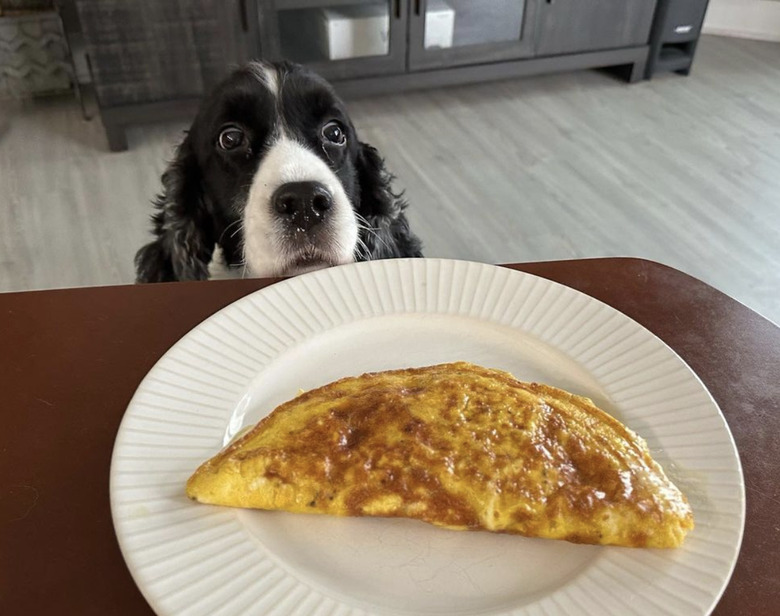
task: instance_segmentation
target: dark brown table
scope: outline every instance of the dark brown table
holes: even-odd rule
[[[183,335],[209,315],[242,296],[275,282],[271,280],[239,280],[9,293],[0,295],[0,614],[152,614],[126,568],[114,534],[109,505],[109,468],[114,439],[124,412],[138,384],[162,354]],[[778,614],[780,598],[780,328],[743,305],[711,287],[674,269],[645,260],[609,258],[513,265],[509,266],[569,285],[615,307],[648,328],[679,353],[704,382],[724,412],[740,452],[747,490],[747,519],[742,549],[732,578],[714,614]]]

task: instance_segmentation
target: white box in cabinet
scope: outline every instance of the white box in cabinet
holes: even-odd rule
[[[368,4],[321,10],[321,41],[326,57],[331,60],[338,60],[368,56],[387,55],[389,51],[389,9],[387,4]]]

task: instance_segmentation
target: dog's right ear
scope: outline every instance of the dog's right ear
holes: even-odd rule
[[[157,211],[152,217],[155,240],[139,250],[135,257],[137,282],[158,282],[188,280],[201,280],[209,278],[208,268],[215,246],[213,222],[205,206],[201,174],[192,144],[192,137],[189,133],[177,149],[175,157],[162,176],[163,189],[153,203]]]

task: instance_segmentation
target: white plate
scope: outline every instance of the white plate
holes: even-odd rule
[[[499,267],[466,262],[428,259],[379,261],[332,268],[284,281],[235,302],[193,329],[162,358],[139,386],[119,430],[112,460],[110,493],[115,529],[129,569],[149,603],[160,614],[354,615],[359,614],[706,614],[714,607],[730,576],[740,547],[744,518],[744,486],[737,452],[721,412],[701,382],[674,352],[636,322],[593,298],[545,279]],[[198,505],[185,498],[184,484],[189,475],[240,431],[301,390],[367,371],[424,365],[461,359],[509,371],[522,380],[537,380],[586,395],[644,437],[654,456],[691,501],[697,525],[680,550],[610,548],[487,533],[446,531],[413,520],[361,519],[229,509]]]

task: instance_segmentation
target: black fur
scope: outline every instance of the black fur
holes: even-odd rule
[[[256,76],[256,69],[244,66],[228,78],[204,101],[194,122],[162,177],[163,192],[153,201],[156,211],[152,218],[154,240],[139,250],[135,258],[137,282],[153,282],[207,279],[215,247],[220,247],[228,266],[243,266],[242,214],[253,178],[263,164],[263,158],[273,138],[279,106]],[[360,142],[342,104],[326,81],[298,65],[285,63],[275,65],[284,95],[284,127],[327,163],[344,188],[359,223],[359,238],[354,254],[355,260],[422,256],[420,240],[411,232],[405,213],[407,203],[391,186],[393,178],[376,150],[369,145]],[[322,117],[339,118],[348,136],[348,147],[332,149],[317,141]],[[216,140],[220,127],[235,122],[246,127],[247,140],[244,149],[228,153],[218,150]]]

